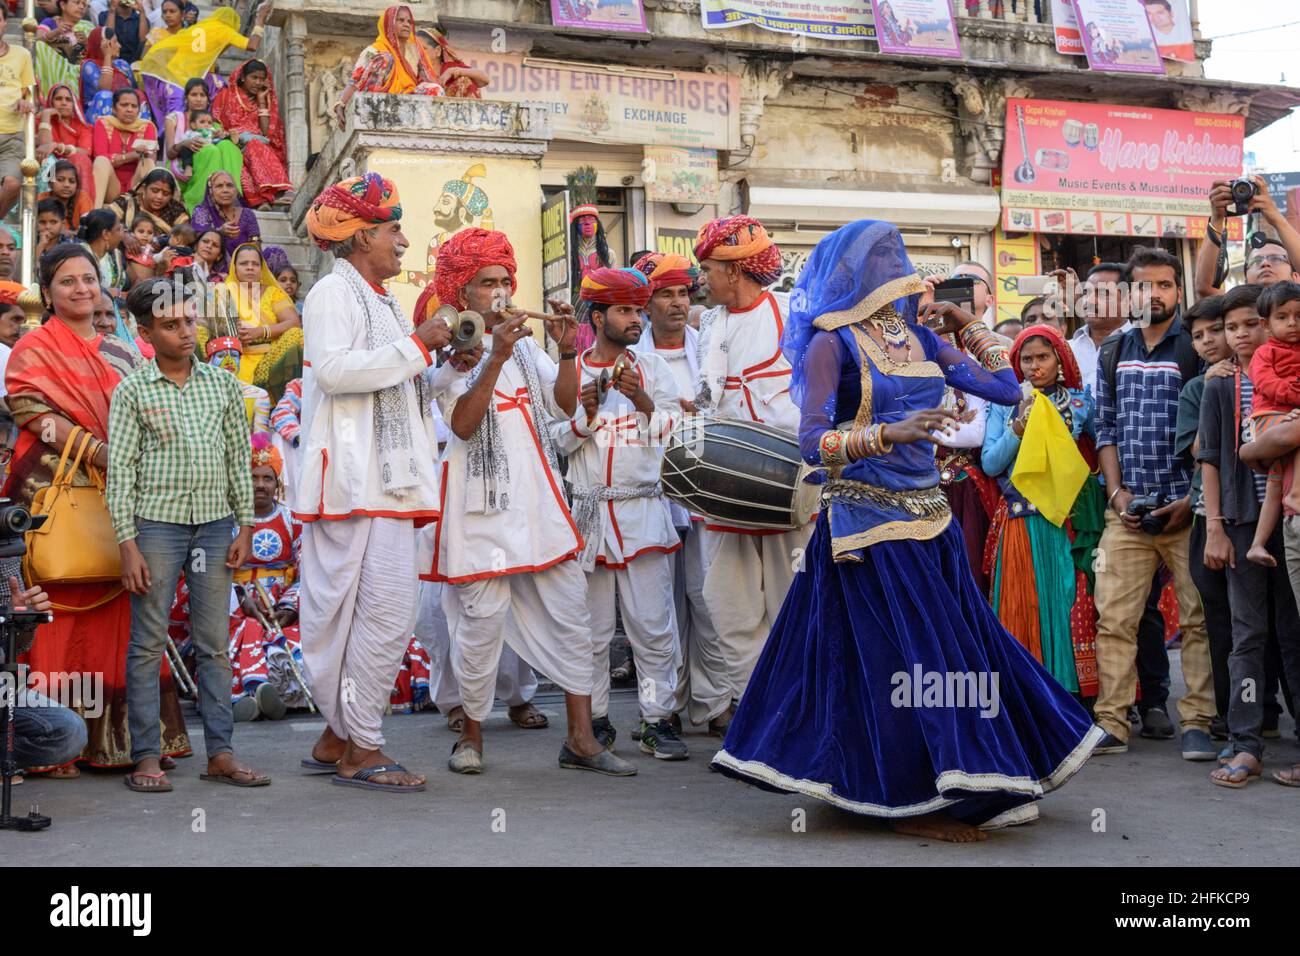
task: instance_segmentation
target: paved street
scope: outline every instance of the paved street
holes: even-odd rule
[[[56,820],[52,829],[40,834],[0,833],[0,859],[11,865],[333,865],[398,863],[440,866],[475,864],[673,864],[1178,865],[1292,865],[1300,836],[1300,793],[1263,778],[1240,792],[1214,787],[1206,779],[1211,765],[1183,762],[1174,741],[1151,742],[1135,737],[1129,755],[1096,757],[1062,790],[1043,800],[1038,823],[993,834],[980,846],[950,846],[893,834],[866,820],[802,797],[768,794],[708,771],[708,760],[720,742],[698,732],[687,735],[693,756],[684,763],[660,762],[640,753],[628,737],[637,705],[632,690],[615,691],[612,715],[620,731],[619,751],[641,770],[636,778],[616,779],[556,768],[562,734],[562,700],[555,694],[538,699],[552,726],[543,732],[517,729],[500,709],[486,724],[487,770],[482,777],[458,777],[444,768],[454,738],[435,712],[386,719],[389,752],[414,769],[431,773],[429,789],[423,794],[394,795],[341,788],[297,770],[322,725],[318,718],[238,725],[236,739],[240,755],[276,778],[269,789],[244,790],[200,782],[202,757],[190,758],[171,774],[177,791],[160,795],[129,794],[119,773],[87,773],[77,781],[30,780],[14,792],[18,809],[35,802]],[[1293,738],[1270,742],[1266,771],[1300,759],[1300,750]],[[794,810],[806,807],[806,832],[791,832]],[[1106,811],[1106,832],[1092,832],[1097,808]],[[201,727],[191,719],[190,735],[201,748]]]

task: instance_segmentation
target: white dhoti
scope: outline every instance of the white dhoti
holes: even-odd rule
[[[717,532],[708,534],[708,567],[704,581],[703,592],[711,621],[717,632],[718,645],[726,670],[732,696],[739,700],[744,691],[798,567],[802,567],[804,552],[814,526],[810,523],[802,528],[778,534],[760,535]]]
[[[467,717],[482,722],[491,711],[502,649],[508,643],[518,655],[568,693],[586,697],[592,693],[593,642],[586,598],[587,584],[585,575],[574,561],[563,561],[544,571],[503,575],[451,586],[444,591],[443,604],[451,637],[451,660]]]
[[[385,744],[380,725],[413,630],[417,609],[416,532],[413,521],[393,518],[354,517],[341,520],[323,520],[304,525],[300,563],[303,586],[300,602],[301,644],[305,669],[318,709],[337,736],[365,749],[379,749]]]
[[[653,552],[642,554],[622,568],[613,569],[599,565],[587,575],[588,582],[587,599],[590,610],[594,652],[592,712],[594,718],[608,716],[610,686],[609,649],[615,626],[616,585],[624,629],[629,639],[636,666],[640,713],[651,724],[670,715],[676,695],[678,652],[672,582],[672,555]]]
[[[447,620],[442,604],[444,585],[436,582],[421,581],[419,610],[414,633],[429,653],[431,661],[430,687],[432,699],[439,712],[445,715],[463,703],[451,662],[450,652],[451,644]],[[538,685],[534,672],[508,645],[502,648],[495,688],[495,696],[512,708],[531,702],[536,693]]]
[[[723,714],[732,702],[731,678],[722,654],[717,631],[711,621],[704,596],[704,585],[708,564],[708,533],[701,522],[692,522],[685,535],[682,549],[674,555],[674,597],[681,643],[677,672],[677,685],[671,710],[675,713],[684,711],[691,724],[701,725]]]

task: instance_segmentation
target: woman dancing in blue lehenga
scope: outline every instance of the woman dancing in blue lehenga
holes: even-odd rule
[[[996,403],[1015,404],[1021,393],[1003,347],[982,323],[949,303],[927,306],[923,315],[943,318],[939,333],[957,333],[967,355],[915,321],[918,297],[924,290],[894,225],[868,220],[847,225],[819,242],[797,282],[783,346],[795,370],[791,389],[802,410],[800,444],[806,461],[826,468],[821,510],[801,574],[797,574],[714,765],[723,773],[774,791],[805,793],[847,810],[888,819],[895,830],[955,841],[983,840],[981,831],[1036,819],[1036,799],[1065,782],[1083,764],[1102,735],[1085,712],[1004,628],[973,581],[960,534],[938,482],[932,434],[952,425],[951,412],[939,407],[946,384]]]

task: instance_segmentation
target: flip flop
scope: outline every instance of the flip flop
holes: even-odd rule
[[[202,781],[221,783],[242,788],[266,786],[272,783],[270,776],[239,781],[229,774],[213,774],[203,773],[199,775]],[[241,773],[249,771],[235,771],[235,773]]]
[[[1224,765],[1218,769],[1228,770],[1230,775],[1228,779],[1217,778],[1211,775],[1210,779],[1213,784],[1227,788],[1240,789],[1244,788],[1254,779],[1260,777],[1260,771],[1251,771],[1247,766],[1230,766]],[[1245,778],[1240,777],[1240,773],[1245,773]]]
[[[315,773],[328,773],[333,774],[338,772],[338,761],[331,763],[320,761],[310,757],[301,760],[300,764],[303,769],[309,770]]]
[[[169,781],[156,786],[144,786],[132,782],[132,777],[142,777],[156,780],[165,779],[166,773],[161,771],[155,773],[132,771],[124,778],[125,786],[134,792],[164,793],[173,791],[173,786]]]
[[[411,785],[387,784],[369,780],[373,776],[384,772],[405,773],[410,773],[403,765],[393,763],[360,769],[352,777],[345,777],[336,773],[331,779],[332,784],[343,786],[349,786],[367,789],[396,792],[421,792],[425,790],[425,784]]]
[[[1297,770],[1298,765],[1285,771],[1275,771],[1270,774],[1271,778],[1276,782],[1284,786],[1300,788],[1300,774]],[[1290,775],[1290,779],[1284,779],[1281,774],[1285,772]]]

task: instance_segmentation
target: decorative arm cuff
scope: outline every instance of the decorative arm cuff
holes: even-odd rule
[[[828,467],[842,467],[848,464],[847,450],[848,438],[850,433],[846,430],[827,430],[822,436],[819,443],[819,453],[822,465]]]
[[[989,329],[982,323],[978,321],[963,328],[959,334],[963,348],[978,361],[985,370],[993,372],[1008,368],[1007,349]]]

